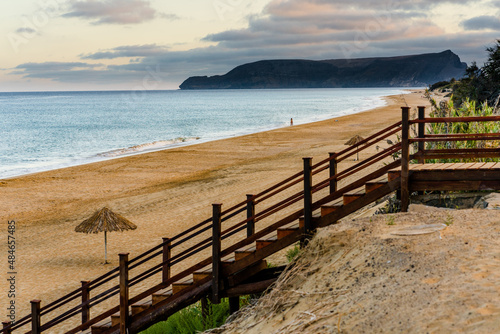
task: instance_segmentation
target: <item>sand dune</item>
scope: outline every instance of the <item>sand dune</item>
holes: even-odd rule
[[[500,210],[449,210],[410,206],[410,212],[345,221],[321,230],[292,268],[282,276],[272,291],[254,306],[245,310],[234,320],[217,333],[275,334],[282,333],[498,333],[500,326],[500,241]],[[444,223],[444,229],[425,234],[405,234],[400,231]]]

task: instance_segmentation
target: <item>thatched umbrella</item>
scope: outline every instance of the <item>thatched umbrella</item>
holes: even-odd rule
[[[356,145],[356,148],[360,142],[364,140],[364,138],[358,135],[355,135],[355,136],[348,140],[344,145],[348,145],[351,146]],[[357,160],[359,160],[359,150],[357,150]]]
[[[137,226],[122,216],[118,214],[116,214],[106,207],[105,207],[100,210],[95,212],[91,217],[85,220],[75,228],[75,232],[92,233],[104,232],[105,246],[105,264],[107,264],[107,232],[131,230],[135,230]]]

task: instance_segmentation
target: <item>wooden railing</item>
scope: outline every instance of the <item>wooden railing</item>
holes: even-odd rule
[[[477,157],[485,155],[499,157],[499,149],[486,149],[467,152],[446,152],[426,151],[423,143],[438,140],[446,141],[479,138],[474,140],[500,140],[499,134],[488,134],[473,136],[450,135],[446,136],[425,135],[425,124],[432,122],[455,122],[500,121],[500,117],[468,118],[424,118],[424,107],[419,107],[419,119],[409,121],[409,107],[402,107],[402,121],[391,125],[358,143],[337,153],[330,153],[329,157],[313,165],[311,158],[304,158],[304,170],[297,173],[255,195],[249,195],[239,203],[222,211],[222,204],[213,204],[213,216],[172,237],[163,239],[162,243],[129,260],[127,254],[120,254],[120,266],[93,280],[81,282],[81,286],[55,301],[43,306],[39,300],[32,300],[32,313],[13,323],[4,323],[0,333],[8,334],[31,325],[31,333],[36,334],[54,330],[68,321],[73,324],[71,329],[65,328],[65,333],[78,333],[120,311],[120,324],[123,329],[127,326],[130,306],[206,267],[212,266],[213,278],[213,301],[217,302],[220,296],[217,286],[220,261],[239,249],[304,216],[306,236],[312,232],[312,213],[323,205],[338,199],[345,193],[358,188],[370,180],[382,176],[390,170],[401,166],[402,175],[401,188],[402,208],[406,211],[409,201],[408,181],[410,160],[415,159],[421,162],[437,157],[462,156],[467,153]],[[338,172],[339,163],[396,135],[401,136],[401,142],[384,149]],[[410,138],[409,129],[412,124],[418,124],[418,138]],[[410,155],[411,143],[418,143],[418,151]],[[74,326],[78,314],[81,318],[80,325]],[[324,179],[313,184],[313,177]],[[402,159],[392,158],[399,153]],[[120,296],[119,301],[109,299]]]
[[[407,211],[409,203],[409,164],[411,160],[420,163],[425,163],[426,160],[447,159],[454,159],[470,161],[475,159],[494,158],[500,158],[500,148],[448,149],[434,149],[430,150],[425,148],[425,143],[438,142],[486,141],[500,140],[500,134],[496,133],[471,133],[426,134],[426,124],[437,123],[467,123],[500,122],[500,116],[455,117],[438,118],[429,117],[425,117],[425,107],[418,107],[418,118],[414,120],[409,121],[409,107],[402,107],[403,128],[402,137],[401,178],[401,208],[403,212]],[[410,138],[409,133],[410,125],[417,124],[417,138]],[[410,156],[410,147],[413,143],[417,143],[417,148],[415,153]]]

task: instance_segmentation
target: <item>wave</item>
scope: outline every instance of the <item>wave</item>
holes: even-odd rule
[[[162,149],[172,145],[180,144],[192,141],[200,140],[200,137],[178,137],[178,138],[167,140],[154,141],[154,142],[137,145],[126,148],[117,149],[95,155],[98,157],[104,157],[108,158],[137,153],[149,151]]]

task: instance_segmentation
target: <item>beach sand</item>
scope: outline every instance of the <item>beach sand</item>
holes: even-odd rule
[[[7,221],[16,220],[16,314],[18,319],[29,312],[31,299],[41,299],[43,305],[78,287],[81,280],[90,280],[117,266],[119,253],[128,252],[132,257],[160,243],[162,237],[172,236],[210,216],[213,203],[223,203],[224,208],[245,200],[245,194],[256,193],[302,169],[302,157],[311,156],[316,161],[326,158],[328,154],[345,148],[344,142],[356,134],[365,137],[401,119],[401,106],[430,106],[420,90],[407,95],[387,97],[387,106],[356,114],[304,125],[284,127],[276,130],[211,142],[34,174],[0,181],[0,202],[2,206],[0,225],[0,240],[7,240]],[[137,224],[137,231],[108,234],[108,258],[111,264],[103,266],[103,234],[89,235],[74,232],[74,227],[104,205]],[[0,320],[6,320],[8,298],[5,298],[8,287],[4,276],[8,272],[6,243],[2,242],[0,260],[0,294]]]

